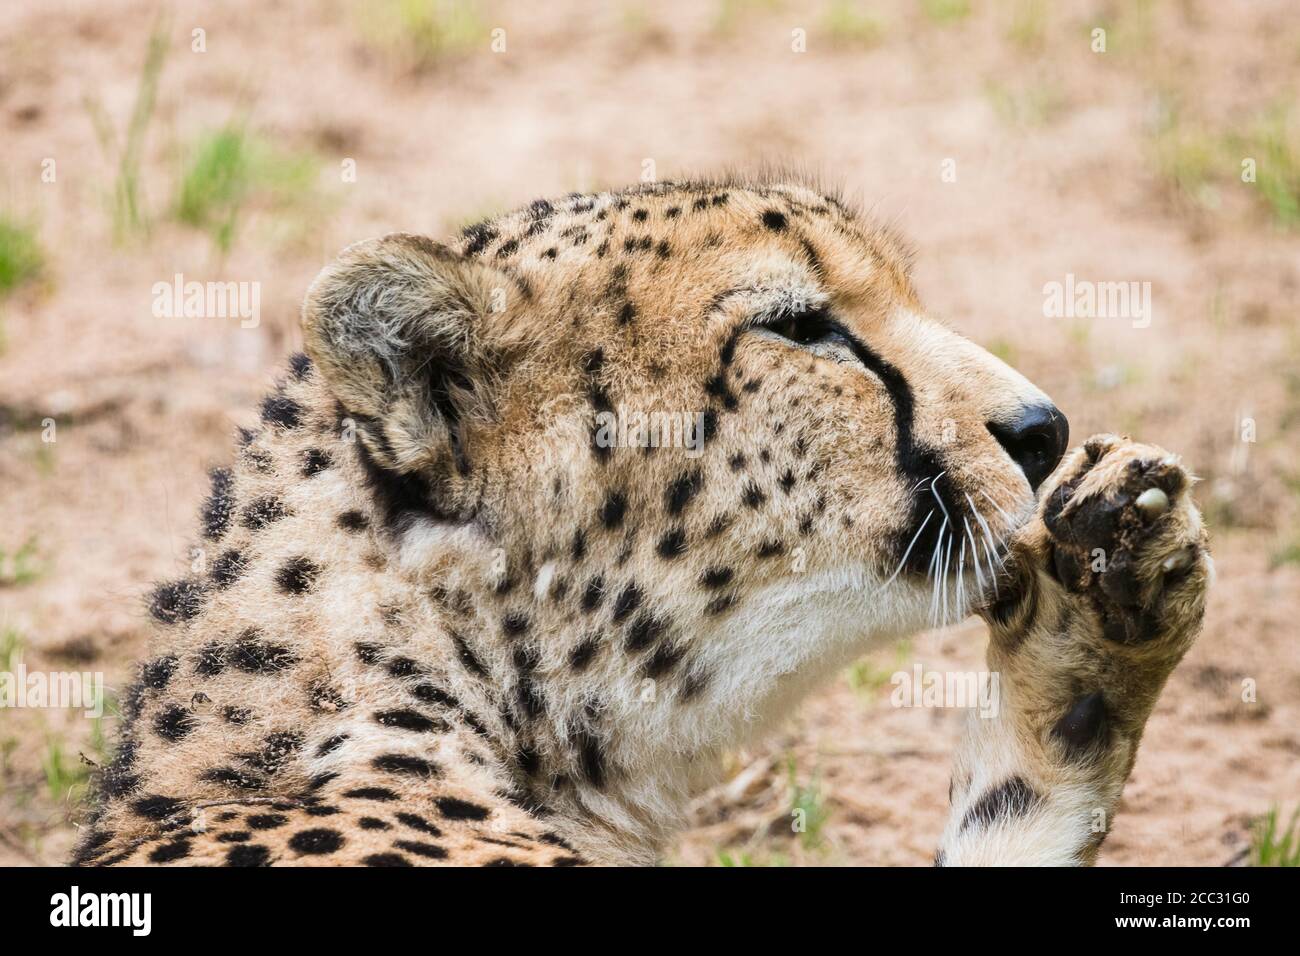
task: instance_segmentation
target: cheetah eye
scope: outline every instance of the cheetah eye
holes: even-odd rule
[[[805,346],[826,345],[848,345],[849,341],[825,308],[798,312],[785,312],[764,323],[760,327],[799,345]]]

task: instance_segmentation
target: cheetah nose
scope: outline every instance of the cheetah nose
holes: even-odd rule
[[[1067,419],[1059,409],[1050,403],[1024,407],[1013,421],[1005,422],[987,422],[988,430],[1022,470],[1031,487],[1035,490],[1053,471],[1068,447],[1069,427]]]

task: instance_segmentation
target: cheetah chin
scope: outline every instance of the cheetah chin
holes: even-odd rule
[[[81,864],[353,865],[651,863],[684,821],[689,800],[718,777],[721,756],[788,713],[804,695],[874,643],[980,613],[991,623],[990,665],[1004,677],[997,720],[975,718],[958,753],[940,863],[1091,862],[1108,825],[1156,693],[1196,632],[1210,571],[1203,532],[1178,461],[1161,450],[1103,435],[1064,459],[1069,425],[1043,392],[993,356],[925,314],[912,287],[905,246],[832,195],[795,182],[759,179],[657,184],[546,201],[470,227],[448,245],[404,233],[354,244],[323,269],[302,307],[305,346],[239,439],[233,464],[215,470],[199,528],[202,568],[152,592],[153,647],[128,695],[116,758],[96,777],[97,798],[74,861]]]

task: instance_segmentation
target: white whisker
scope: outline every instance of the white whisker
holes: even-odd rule
[[[1008,527],[1015,527],[1017,523],[985,490],[981,489],[980,493],[990,502],[1007,523]]]
[[[916,542],[925,528],[928,522],[935,512],[932,508],[912,538],[900,561],[898,566],[891,576],[881,587],[886,587],[894,580],[903,569],[910,554]]]

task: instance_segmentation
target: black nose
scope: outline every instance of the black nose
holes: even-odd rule
[[[1067,449],[1069,436],[1068,419],[1052,404],[1043,404],[1024,408],[1016,419],[1008,422],[989,422],[986,427],[1015,462],[1019,465],[1032,488],[1036,490],[1054,469]]]

